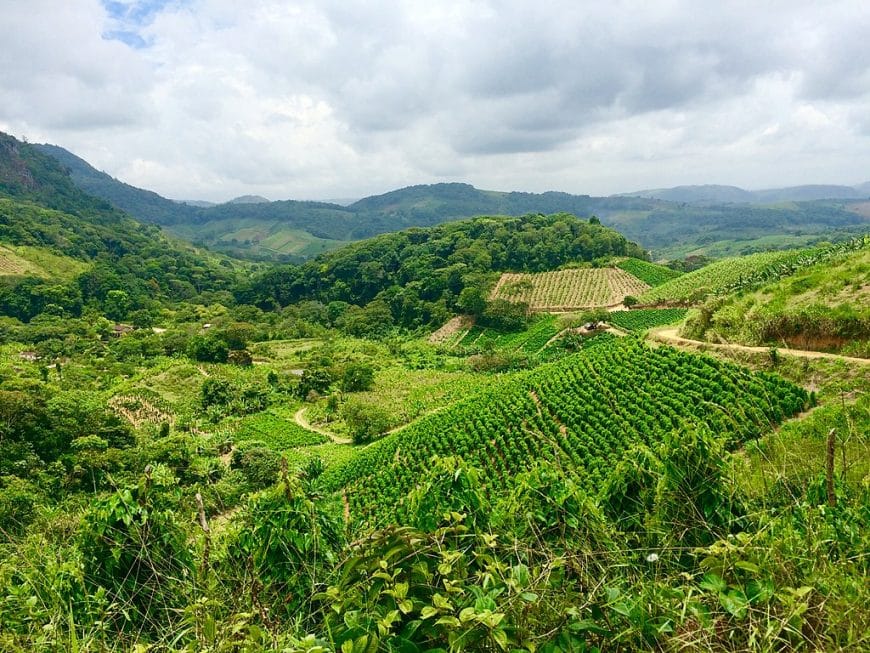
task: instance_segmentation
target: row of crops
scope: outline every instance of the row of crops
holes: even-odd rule
[[[654,446],[669,432],[703,423],[733,443],[759,437],[786,417],[800,412],[808,402],[807,392],[774,375],[750,371],[709,357],[686,353],[668,347],[650,348],[633,339],[610,339],[585,351],[503,382],[365,448],[346,464],[327,470],[323,478],[328,490],[346,489],[354,518],[375,524],[406,517],[405,495],[422,479],[434,456],[457,455],[481,469],[489,491],[506,491],[515,475],[540,459],[557,461],[566,469],[572,469],[589,492],[595,492],[630,445],[641,442]]]
[[[617,266],[651,286],[656,287],[672,279],[679,277],[682,273],[664,266],[633,258],[627,258],[617,263]]]
[[[672,324],[682,321],[686,317],[687,309],[681,308],[666,308],[664,309],[641,309],[611,312],[608,319],[611,324],[624,330],[637,332],[660,326]]]
[[[504,332],[489,328],[475,325],[468,332],[458,343],[459,347],[469,349],[485,349],[489,347],[501,350],[519,351],[529,354],[537,353],[557,334],[558,330],[556,317],[552,315],[543,315],[536,319],[527,330],[515,332]]]
[[[621,268],[581,268],[529,274],[504,273],[493,291],[492,298],[527,303],[532,310],[568,311],[578,309],[618,305],[626,295],[637,296],[646,291],[650,286]]]
[[[701,300],[710,295],[723,295],[749,288],[790,275],[801,269],[862,249],[870,245],[870,237],[864,236],[822,248],[766,252],[720,260],[700,269],[683,275],[652,289],[640,296],[642,303],[680,302],[692,302]]]
[[[282,451],[293,448],[317,445],[329,441],[326,437],[318,433],[307,430],[298,425],[294,422],[269,412],[260,412],[240,420],[233,435],[235,442],[260,441],[274,451]]]

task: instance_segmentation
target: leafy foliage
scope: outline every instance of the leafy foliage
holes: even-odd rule
[[[687,309],[672,308],[668,309],[639,309],[627,311],[616,311],[609,314],[607,321],[616,326],[629,331],[641,331],[659,326],[671,324],[681,321],[686,317]]]

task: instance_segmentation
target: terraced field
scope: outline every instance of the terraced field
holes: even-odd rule
[[[637,296],[649,290],[650,286],[625,270],[618,268],[582,268],[530,274],[503,273],[491,294],[491,299],[502,299],[514,302],[528,303],[531,310],[538,311],[564,312],[588,308],[615,306],[620,304],[627,295]]]

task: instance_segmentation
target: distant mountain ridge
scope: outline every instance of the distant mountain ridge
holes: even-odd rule
[[[841,203],[868,196],[853,188],[820,186],[785,189],[793,195],[765,191],[770,208],[750,199],[757,195],[733,186],[689,186],[601,197],[552,191],[541,193],[486,191],[464,183],[443,183],[411,186],[358,200],[348,205],[325,202],[288,200],[270,201],[253,195],[230,202],[206,207],[197,202],[181,203],[119,181],[58,146],[44,145],[36,147],[61,161],[78,187],[107,201],[140,220],[160,224],[179,237],[237,256],[259,259],[299,262],[345,243],[411,227],[422,227],[480,215],[514,215],[567,212],[579,216],[594,216],[662,257],[682,256],[691,253],[733,254],[758,248],[807,245],[820,240],[846,238],[868,228],[868,218],[848,209]],[[805,201],[827,191],[842,199],[820,202]],[[797,203],[787,206],[777,205],[787,201]]]
[[[651,189],[618,194],[615,197],[641,197],[681,203],[732,203],[767,204],[796,201],[837,200],[854,200],[870,198],[870,181],[856,186],[832,185],[807,185],[751,191],[734,186],[716,185],[687,185],[658,189]]]

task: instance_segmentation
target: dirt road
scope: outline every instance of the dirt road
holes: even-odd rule
[[[729,344],[713,343],[685,338],[678,335],[679,327],[668,327],[660,329],[653,329],[648,332],[647,338],[651,340],[669,344],[733,351],[744,351],[754,353],[767,353],[772,348],[761,346],[750,346],[735,344]],[[862,365],[870,365],[870,359],[866,359],[822,352],[776,347],[778,354],[811,359],[817,359],[824,358]]]

